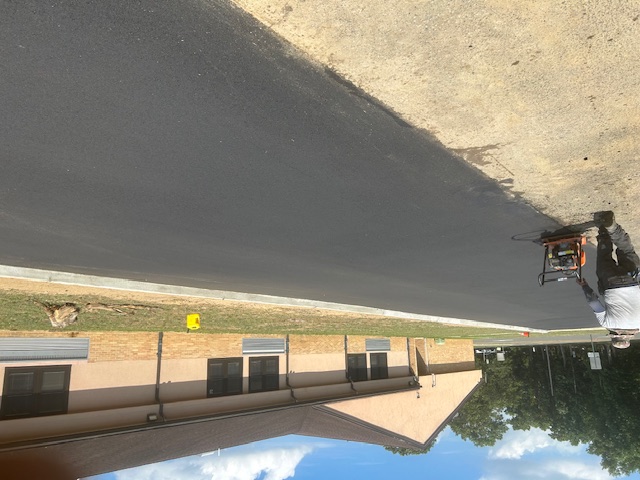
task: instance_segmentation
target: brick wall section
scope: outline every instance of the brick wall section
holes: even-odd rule
[[[291,355],[310,354],[344,354],[344,335],[338,335],[322,336],[318,335],[290,335],[289,340],[289,350]]]
[[[402,351],[406,352],[407,350],[407,341],[406,337],[391,337],[390,340],[391,347],[391,351]]]
[[[89,362],[94,362],[132,360],[152,360],[157,358],[158,333],[152,332],[89,332],[90,344]],[[84,334],[78,336],[84,336]]]
[[[83,332],[61,331],[57,332],[39,331],[16,331],[0,330],[0,337],[7,338],[66,338],[81,337],[85,338],[89,336],[87,332]]]
[[[462,339],[446,339],[444,344],[440,345],[436,344],[434,339],[427,339],[427,345],[430,364],[451,363],[471,361],[474,361],[473,342],[472,340]]]
[[[163,345],[163,359],[180,359],[213,358],[235,357],[242,356],[242,338],[284,338],[286,335],[240,334],[212,334],[165,332],[164,336]]]
[[[459,371],[473,370],[475,368],[473,344],[473,340],[457,339],[447,339],[443,345],[437,345],[433,339],[427,339],[427,349],[429,373],[449,373]]]
[[[365,353],[365,341],[366,337],[349,335],[348,338],[348,344],[347,353]]]
[[[154,332],[82,332],[64,331],[58,332],[36,331],[0,331],[0,337],[25,338],[72,338],[77,337],[90,339],[89,362],[117,361],[126,360],[149,360],[156,359],[158,334]]]

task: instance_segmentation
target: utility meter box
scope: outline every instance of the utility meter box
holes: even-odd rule
[[[588,356],[590,363],[591,369],[594,370],[601,370],[602,368],[600,356],[599,352],[588,352]]]

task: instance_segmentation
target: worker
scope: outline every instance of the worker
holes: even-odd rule
[[[593,290],[583,277],[576,280],[581,286],[588,302],[600,324],[608,330],[613,346],[617,348],[628,348],[631,340],[640,328],[640,289],[638,285],[638,269],[640,265],[640,259],[636,253],[627,232],[615,221],[615,217],[613,211],[603,211],[594,213],[594,222],[599,231],[597,238],[597,249],[596,272],[598,279],[598,290],[603,300]],[[613,259],[612,253],[614,243],[617,247],[616,252],[617,261]]]

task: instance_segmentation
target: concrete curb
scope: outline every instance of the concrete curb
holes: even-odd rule
[[[588,331],[601,330],[604,332],[608,332],[607,328],[602,327],[594,326],[592,327],[573,328],[571,329],[553,329],[548,331],[548,333],[561,332],[583,332]]]
[[[487,323],[472,320],[403,312],[377,308],[320,301],[276,296],[207,289],[151,283],[115,278],[27,268],[0,265],[0,277],[21,279],[33,281],[138,292],[212,299],[285,306],[312,308],[344,312],[415,320],[436,323],[487,328],[497,328],[507,330],[547,333],[547,330],[536,329],[527,327]]]

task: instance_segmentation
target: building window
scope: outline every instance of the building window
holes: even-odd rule
[[[267,357],[249,357],[249,393],[257,392],[279,390],[279,356],[269,356]]]
[[[242,393],[243,369],[243,357],[231,358],[209,359],[208,362],[207,385],[207,397],[213,397],[240,394]]]
[[[371,371],[371,380],[382,379],[388,379],[387,353],[370,353]]]
[[[367,352],[374,351],[382,352],[383,351],[391,351],[391,343],[389,338],[372,338],[370,339],[365,339],[365,349]]]
[[[367,380],[367,367],[366,354],[350,354],[347,356],[348,364],[348,371],[347,375],[350,380],[355,382]]]
[[[0,407],[0,419],[7,419],[62,414],[67,413],[71,365],[66,365],[60,366],[24,367],[9,367],[5,369],[5,373],[2,400]]]

